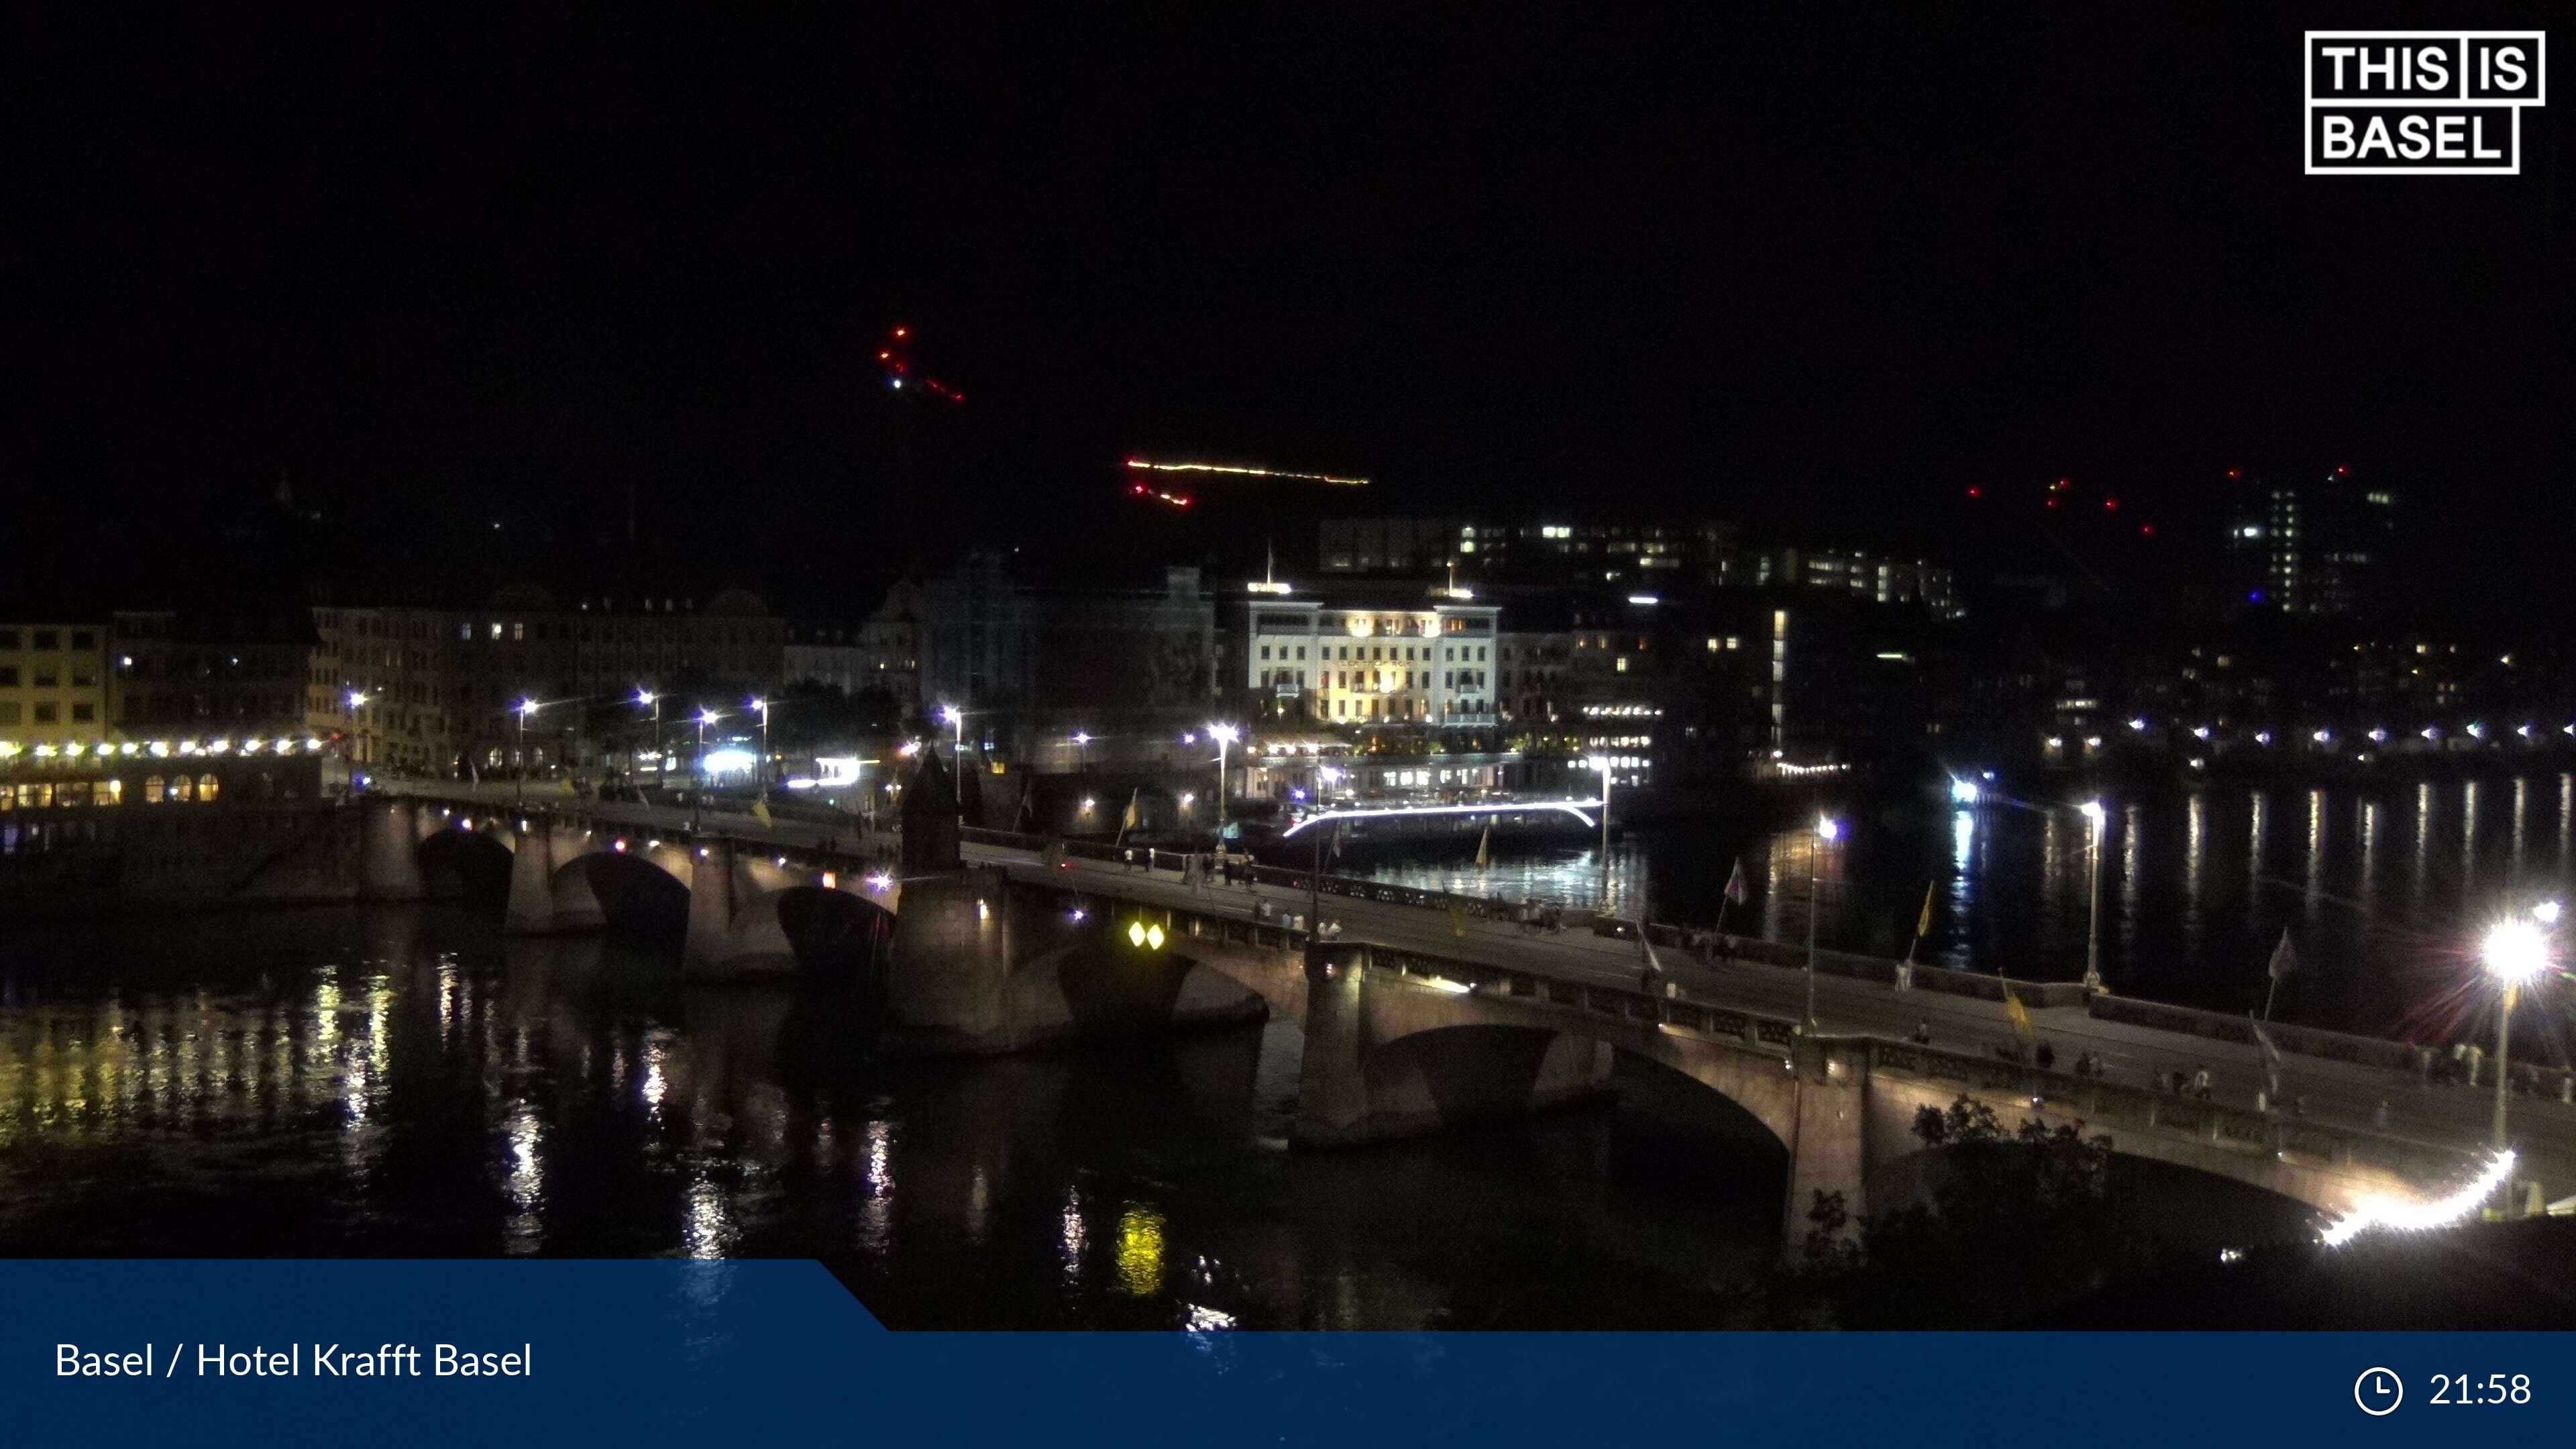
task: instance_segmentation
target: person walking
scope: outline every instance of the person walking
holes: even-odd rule
[[[2211,1076],[2206,1066],[2200,1066],[2193,1077],[2193,1090],[2195,1097],[2205,1101],[2211,1097]]]

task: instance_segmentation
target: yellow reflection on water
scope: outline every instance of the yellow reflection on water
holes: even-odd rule
[[[1117,1264],[1120,1288],[1129,1295],[1142,1298],[1159,1294],[1163,1283],[1165,1245],[1163,1216],[1152,1208],[1130,1204],[1123,1213],[1118,1227]]]

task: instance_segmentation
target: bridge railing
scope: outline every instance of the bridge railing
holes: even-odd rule
[[[2192,1096],[1909,1043],[1871,1039],[1872,1070],[1934,1083],[1952,1083],[1966,1092],[2003,1092],[2026,1097],[2115,1132],[2148,1132],[2247,1152],[2283,1154],[2330,1165],[2375,1168],[2415,1182],[2439,1182],[2459,1175],[2473,1163],[2473,1154],[2441,1145],[2261,1113]]]

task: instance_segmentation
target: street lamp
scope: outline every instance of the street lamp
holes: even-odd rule
[[[697,717],[697,747],[690,790],[692,810],[691,829],[693,834],[698,830],[702,817],[701,806],[705,785],[705,731],[721,717],[712,709],[702,708]]]
[[[755,697],[748,701],[748,706],[758,711],[761,719],[762,749],[759,772],[757,777],[759,784],[765,787],[767,773],[770,763],[769,702],[764,698]]]
[[[1087,774],[1087,747],[1093,738],[1087,732],[1077,731],[1072,737],[1072,741],[1077,747],[1079,753],[1078,768]]]
[[[2086,800],[2080,808],[2088,823],[2089,886],[2087,955],[2083,985],[2087,991],[2102,991],[2103,983],[2099,970],[2099,933],[2098,929],[2101,843],[2106,811],[2100,800]]]
[[[1610,800],[1612,784],[1612,759],[1605,755],[1592,755],[1585,762],[1599,774],[1601,785],[1601,839],[1599,851],[1601,862],[1601,892],[1604,911],[1608,908],[1610,897],[1611,864],[1610,843]]]
[[[1218,743],[1219,751],[1218,789],[1215,821],[1218,834],[1221,840],[1226,818],[1227,768],[1227,755],[1229,746],[1240,738],[1240,731],[1233,724],[1211,722],[1206,728],[1209,735]]]
[[[1815,1034],[1819,1025],[1816,1012],[1816,965],[1818,909],[1821,889],[1821,861],[1824,849],[1840,837],[1841,823],[1829,816],[1820,816],[1816,828],[1815,840],[1811,850],[1810,903],[1805,974],[1806,1002],[1804,1029],[1809,1036]]]
[[[517,806],[524,808],[525,783],[528,765],[525,740],[526,724],[540,706],[532,699],[524,699],[516,706],[517,744],[518,764],[515,795]]]
[[[657,771],[666,782],[667,778],[666,762],[661,759],[659,728],[661,716],[661,697],[649,689],[639,685],[636,696],[637,705],[651,707],[652,741],[657,759]],[[640,757],[632,761],[632,772],[640,774]]]
[[[2510,919],[2492,927],[2482,941],[2481,956],[2486,970],[2497,979],[2501,987],[2496,1065],[2496,1090],[2491,1145],[2501,1153],[2507,1141],[2509,1023],[2523,983],[2534,978],[2549,965],[2548,939],[2539,926],[2527,920]]]
[[[354,768],[357,719],[357,713],[367,703],[368,695],[363,689],[351,688],[346,692],[345,699],[350,720],[349,727],[343,736],[344,770],[348,778],[346,787],[352,795],[356,789],[356,773]]]

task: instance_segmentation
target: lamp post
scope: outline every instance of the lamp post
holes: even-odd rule
[[[352,688],[347,691],[345,697],[350,723],[343,737],[344,770],[347,776],[346,790],[351,794],[356,794],[356,773],[354,767],[358,711],[367,703],[368,695],[363,689]]]
[[[2509,1093],[2509,1023],[2523,983],[2532,979],[2548,966],[2548,943],[2545,933],[2532,921],[2516,918],[2494,925],[2482,940],[2481,956],[2485,968],[2501,986],[2496,1061],[2496,1087],[2491,1144],[2499,1153],[2506,1148]]]
[[[523,699],[515,709],[517,732],[517,762],[515,799],[518,808],[524,808],[525,783],[528,765],[525,740],[526,724],[540,706],[532,699]]]
[[[1599,774],[1601,786],[1601,835],[1599,851],[1601,862],[1601,891],[1602,907],[1606,912],[1610,902],[1611,856],[1610,805],[1612,782],[1612,759],[1605,755],[1589,756],[1586,763]]]
[[[705,785],[705,731],[720,717],[712,709],[702,708],[697,717],[697,748],[693,766],[690,796],[692,809],[691,828],[693,834],[698,831],[702,817],[702,797]]]
[[[636,703],[651,708],[652,741],[657,759],[657,772],[667,779],[666,761],[661,758],[659,731],[661,716],[661,697],[649,689],[639,686],[636,697]],[[634,772],[640,774],[640,752],[636,752],[639,757],[633,761],[631,767]]]
[[[1087,747],[1093,737],[1082,731],[1078,731],[1071,737],[1078,750],[1078,767],[1082,772],[1087,773]]]
[[[1805,988],[1806,1000],[1804,1030],[1809,1035],[1815,1034],[1819,1025],[1816,1012],[1816,969],[1817,927],[1821,874],[1821,860],[1825,847],[1838,839],[1841,829],[1839,822],[1829,816],[1819,816],[1811,852],[1810,901],[1805,972]]]
[[[1212,722],[1207,727],[1207,733],[1219,744],[1218,785],[1215,827],[1221,842],[1226,819],[1227,781],[1227,760],[1229,746],[1240,738],[1240,731],[1233,724]]]
[[[2099,915],[2101,842],[2106,812],[2100,800],[2086,800],[2080,808],[2088,824],[2089,888],[2087,954],[2083,985],[2087,991],[2098,992],[2104,988],[2099,969]]]
[[[755,697],[748,701],[749,707],[760,712],[762,747],[759,769],[756,775],[756,782],[765,789],[771,759],[769,721],[770,704],[765,698]]]

